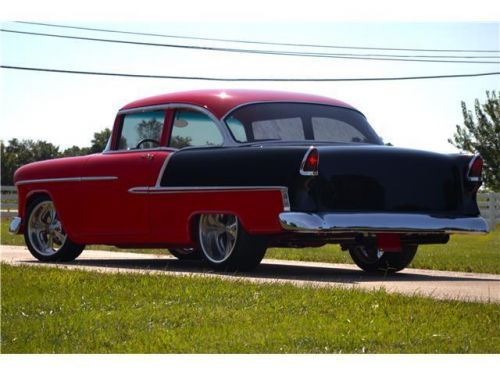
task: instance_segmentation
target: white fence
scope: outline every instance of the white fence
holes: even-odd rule
[[[7,217],[8,218],[15,216],[17,216],[17,211],[18,207],[17,202],[18,199],[17,190],[14,186],[1,186],[1,217],[3,218]]]
[[[500,223],[500,193],[478,193],[477,198],[481,214],[489,223],[490,229],[494,229],[495,225]],[[17,191],[15,187],[11,186],[1,186],[1,218],[17,216]]]
[[[500,224],[500,193],[478,193],[477,199],[481,214],[489,224],[490,230],[494,229],[496,224]]]

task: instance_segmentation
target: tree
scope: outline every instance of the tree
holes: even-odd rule
[[[84,147],[80,148],[79,146],[73,146],[71,147],[66,149],[59,155],[62,157],[79,156],[86,155],[90,154],[90,148],[88,147]]]
[[[94,138],[91,142],[91,145],[89,153],[97,153],[102,152],[105,148],[107,144],[108,140],[111,136],[111,131],[109,128],[105,128],[103,131],[94,133]]]
[[[7,146],[5,146],[2,140],[1,145],[1,159],[2,163],[1,176],[1,185],[13,185],[13,177],[15,170],[21,166],[32,162],[56,158],[60,155],[58,147],[48,142],[43,141],[23,140],[19,141],[16,137],[9,141]]]
[[[467,109],[465,102],[461,103],[464,122],[464,126],[456,125],[456,131],[452,138],[447,141],[463,151],[481,154],[484,161],[483,176],[485,187],[494,191],[500,191],[500,93],[486,91],[487,100],[485,104],[480,104],[478,99],[475,100],[474,110],[476,119],[476,122],[472,112]]]
[[[1,152],[0,158],[2,163],[1,174],[1,185],[12,185],[14,172],[20,167],[24,165],[32,162],[62,157],[87,155],[93,153],[98,153],[103,151],[111,134],[111,130],[107,128],[102,131],[94,133],[94,138],[91,142],[91,147],[85,147],[73,146],[60,152],[58,147],[48,142],[43,141],[23,140],[19,140],[16,138],[9,140],[7,146],[0,140]]]

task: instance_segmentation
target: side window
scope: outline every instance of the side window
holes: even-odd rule
[[[125,115],[122,125],[118,148],[120,150],[143,149],[155,148],[160,146],[161,133],[162,133],[165,114],[162,110],[153,112],[136,113]]]
[[[244,125],[237,119],[233,117],[229,117],[226,121],[226,123],[235,139],[239,142],[245,142],[248,140],[246,134]]]
[[[223,145],[223,138],[217,126],[217,124],[206,115],[200,112],[182,109],[175,112],[170,140],[170,147],[180,148],[192,146]]]

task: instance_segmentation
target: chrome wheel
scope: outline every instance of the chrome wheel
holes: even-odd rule
[[[46,200],[39,203],[33,208],[29,217],[27,230],[30,241],[34,251],[44,256],[50,256],[57,253],[64,245],[67,240],[67,236],[63,229],[52,201]]]
[[[205,214],[200,217],[199,226],[199,241],[203,252],[210,262],[218,264],[224,262],[230,257],[234,250],[238,239],[238,221],[237,216],[225,214]]]

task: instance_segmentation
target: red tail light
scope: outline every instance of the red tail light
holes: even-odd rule
[[[318,174],[319,158],[319,154],[317,149],[313,146],[311,146],[306,153],[302,161],[300,172],[301,175],[314,176]]]
[[[482,171],[483,165],[483,160],[481,156],[479,155],[475,155],[471,160],[468,167],[467,175],[467,179],[472,182],[479,182],[481,178]]]

